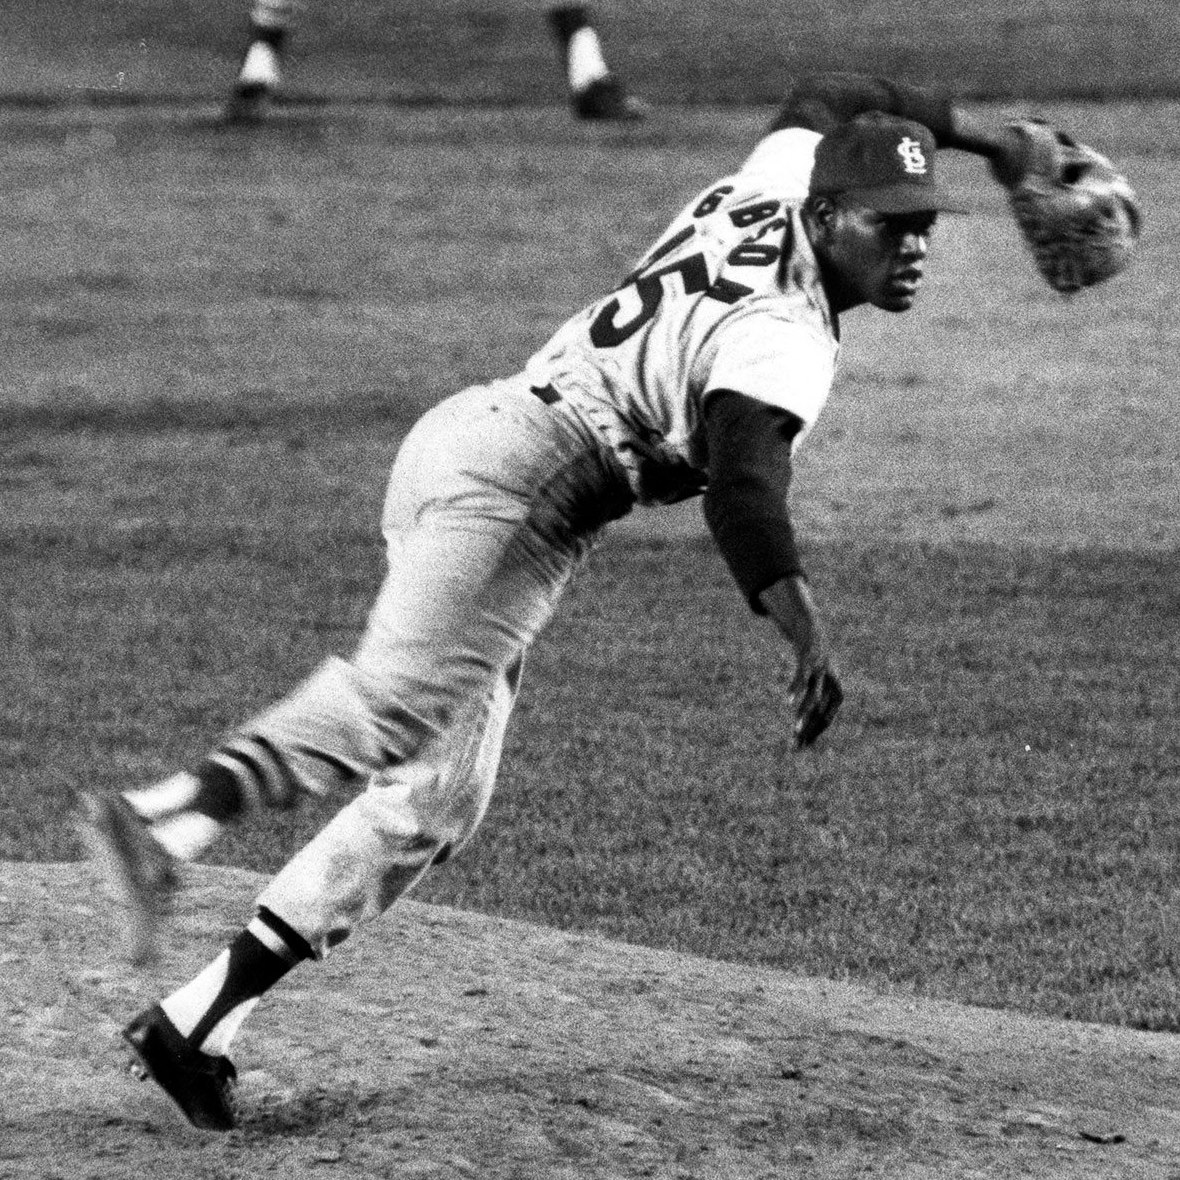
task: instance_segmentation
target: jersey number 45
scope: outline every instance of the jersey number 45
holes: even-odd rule
[[[598,348],[610,348],[620,345],[636,333],[656,315],[665,293],[665,279],[679,274],[685,295],[700,294],[730,305],[755,290],[723,275],[711,281],[705,254],[696,253],[661,266],[655,264],[694,236],[695,230],[691,224],[657,249],[641,268],[626,279],[615,296],[603,305],[591,323],[590,340]],[[774,264],[783,253],[777,245],[755,241],[739,243],[726,257],[726,266],[764,266]],[[627,291],[632,291],[639,301],[639,310],[630,318],[621,323],[615,322],[622,307],[620,296]],[[771,216],[778,208],[776,202],[764,216]]]

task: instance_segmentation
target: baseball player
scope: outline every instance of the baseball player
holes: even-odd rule
[[[842,313],[860,305],[904,313],[920,294],[937,214],[952,207],[935,174],[938,147],[975,152],[1002,171],[1016,148],[1012,134],[927,91],[860,77],[826,75],[799,85],[745,163],[691,200],[617,288],[570,319],[516,376],[465,389],[428,411],[409,431],[392,465],[382,520],[389,565],[362,635],[350,657],[328,659],[289,695],[230,734],[195,768],[139,790],[81,797],[83,838],[122,905],[132,958],[151,956],[180,862],[200,856],[227,823],[347,787],[356,795],[264,888],[248,925],[194,978],[133,1018],[123,1032],[143,1068],[196,1126],[223,1131],[235,1125],[230,1041],[259,998],[299,962],[319,960],[466,843],[488,806],[526,651],[547,622],[572,574],[610,523],[638,506],[701,496],[705,519],[747,605],[781,632],[795,669],[786,704],[795,745],[807,748],[824,732],[842,703],[840,680],[792,528],[788,499],[794,455],[822,412],[836,372]]]
[[[618,77],[606,65],[600,38],[585,5],[573,4],[551,8],[547,18],[560,50],[572,108],[578,118],[590,120],[635,120],[643,117],[644,106],[628,94]],[[246,46],[238,70],[234,88],[221,118],[228,124],[246,124],[261,121],[281,88],[285,46],[300,0],[252,0]]]

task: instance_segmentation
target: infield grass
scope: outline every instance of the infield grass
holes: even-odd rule
[[[496,801],[478,839],[418,896],[713,955],[1073,1017],[1177,1029],[1176,942],[1178,637],[1174,392],[1178,193],[1166,111],[1080,107],[1065,112],[1101,142],[1118,142],[1148,204],[1149,235],[1138,267],[1101,290],[1066,304],[1040,288],[995,195],[965,161],[951,172],[978,212],[941,228],[929,292],[908,317],[848,317],[844,377],[803,459],[796,495],[802,536],[850,691],[843,716],[819,749],[800,757],[785,749],[781,703],[789,670],[770,632],[747,613],[690,511],[629,520],[596,556],[533,654]],[[184,111],[7,115],[0,254],[1,581],[6,603],[0,676],[0,856],[64,860],[78,854],[65,817],[71,783],[113,788],[169,772],[355,636],[381,573],[376,516],[396,440],[417,411],[469,380],[513,371],[564,315],[611,283],[682,200],[740,158],[763,112],[667,112],[637,130],[572,128],[562,111],[370,111],[307,116],[260,136],[218,136]],[[226,863],[273,869],[329,814],[322,805],[236,835],[217,850]]]

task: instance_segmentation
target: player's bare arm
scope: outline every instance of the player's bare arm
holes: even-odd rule
[[[793,649],[796,670],[787,702],[793,711],[793,738],[798,747],[808,746],[829,726],[843,698],[794,536],[788,502],[792,468],[792,443],[804,424],[794,414],[735,391],[713,390],[706,400],[705,422],[709,451],[709,482],[703,497],[703,514],[719,548],[752,609],[772,619]]]

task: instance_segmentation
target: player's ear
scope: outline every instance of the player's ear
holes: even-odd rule
[[[836,225],[838,208],[834,199],[829,196],[816,194],[808,197],[804,206],[804,211],[813,229],[813,236],[823,240],[829,239]]]

